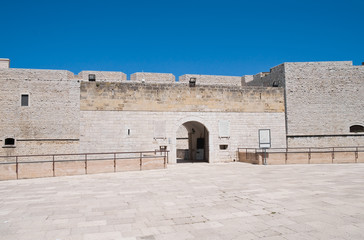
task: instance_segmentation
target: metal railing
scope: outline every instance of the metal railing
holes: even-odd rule
[[[329,153],[330,157],[331,163],[335,163],[336,156],[340,154],[351,153],[353,154],[353,159],[348,159],[347,163],[348,162],[358,163],[360,153],[364,153],[364,146],[350,146],[346,147],[309,147],[287,148],[270,148],[266,149],[254,148],[238,148],[237,155],[238,153],[238,159],[240,160],[241,153],[245,154],[245,159],[252,159],[254,156],[256,161],[258,161],[257,157],[267,157],[268,160],[272,156],[280,154],[284,154],[284,163],[288,165],[289,156],[295,157],[299,154],[304,154],[307,158],[307,164],[313,163],[310,160],[315,156],[321,154]]]
[[[139,170],[143,170],[144,163],[148,160],[159,159],[163,158],[163,168],[166,168],[168,161],[168,155],[169,151],[163,150],[156,150],[154,151],[124,152],[113,152],[91,153],[50,154],[30,155],[0,156],[0,166],[5,165],[15,165],[15,169],[16,179],[19,179],[19,166],[25,164],[29,164],[50,163],[52,166],[52,175],[56,177],[56,167],[57,163],[77,162],[81,162],[84,167],[84,174],[88,174],[88,167],[91,162],[100,161],[109,161],[113,162],[113,171],[116,172],[117,170],[117,162],[125,160],[134,160],[139,163]]]

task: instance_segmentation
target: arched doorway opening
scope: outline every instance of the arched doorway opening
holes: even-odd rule
[[[196,162],[209,162],[209,133],[206,127],[202,124],[196,121],[188,121],[181,125],[178,129],[176,135],[176,155],[177,163]]]

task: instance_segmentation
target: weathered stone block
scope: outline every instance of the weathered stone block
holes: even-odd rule
[[[307,164],[308,162],[308,153],[301,153],[287,152],[287,164]]]
[[[325,152],[327,153],[321,152],[313,152],[315,153],[311,153],[310,164],[319,164],[332,163],[332,153],[330,152]]]
[[[138,159],[117,159],[116,162],[116,170],[117,172],[128,171],[138,171],[141,169],[140,166],[140,160]]]
[[[355,163],[355,157],[356,159],[355,152],[335,152],[334,155],[334,163]]]
[[[142,163],[142,170],[159,169],[163,169],[164,167],[164,158],[143,158]]]
[[[85,174],[85,165],[84,161],[74,161],[70,162],[55,162],[55,176],[61,176],[80,175]]]
[[[99,160],[97,161],[87,161],[87,172],[88,174],[97,173],[101,173],[114,172],[114,161],[112,160]]]
[[[16,164],[3,164],[5,165],[0,165],[0,180],[8,180],[17,179],[16,172]]]
[[[286,154],[284,153],[270,153],[266,155],[268,156],[267,159],[267,164],[270,165],[285,164],[286,160]],[[264,155],[263,156],[264,158]]]
[[[18,169],[18,173],[19,179],[26,178],[33,178],[48,177],[52,177],[53,175],[53,166],[52,162],[45,162],[41,163],[19,163]]]
[[[357,155],[357,162],[360,163],[364,163],[364,152],[358,152]]]

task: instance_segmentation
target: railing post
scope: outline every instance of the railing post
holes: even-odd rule
[[[116,172],[116,153],[114,153],[114,172]]]
[[[241,149],[237,148],[235,161],[239,161],[239,154],[240,150]]]
[[[85,154],[85,174],[87,174],[87,154]]]
[[[53,166],[52,165],[53,171],[53,177],[55,177],[55,157],[53,154],[52,159],[52,164]]]
[[[18,171],[18,156],[16,156],[16,176],[18,180],[18,174],[19,176]]]
[[[164,152],[164,168],[166,168],[166,160],[167,152]]]
[[[332,165],[334,162],[334,148],[332,148]]]
[[[246,147],[246,157],[245,161],[249,161],[246,159],[248,159],[248,155],[247,151],[248,149]]]
[[[254,159],[256,163],[258,160],[258,166],[260,164],[259,159],[259,157],[257,153],[256,148],[254,150]]]
[[[356,147],[355,158],[355,163],[359,162],[358,161],[358,147]]]
[[[308,164],[310,164],[311,154],[311,148],[309,148],[308,157]]]
[[[288,148],[286,148],[285,151],[285,164],[287,164],[288,158]]]
[[[142,169],[142,159],[143,155],[142,157],[142,151],[140,154],[140,172]]]

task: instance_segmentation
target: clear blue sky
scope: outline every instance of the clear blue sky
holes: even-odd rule
[[[313,0],[297,1],[288,0],[266,1],[253,0],[247,1],[200,1],[196,0],[168,1],[153,0],[145,1],[132,0],[126,1],[67,1],[35,1],[0,0],[0,58],[10,58],[12,68],[63,69],[77,73],[84,70],[122,71],[129,74],[136,72],[169,72],[177,76],[188,73],[227,75],[238,76],[266,71],[270,68],[283,62],[302,61],[331,61],[352,60],[356,66],[364,62],[364,0],[328,1]]]

